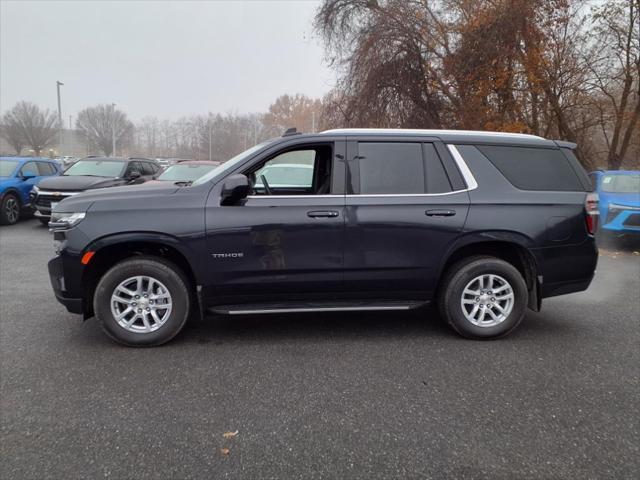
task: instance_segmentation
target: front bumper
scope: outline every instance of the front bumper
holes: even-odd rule
[[[62,256],[58,255],[48,262],[48,268],[50,280],[53,290],[57,300],[66,307],[69,312],[77,314],[84,314],[84,302],[82,298],[77,298],[71,295],[67,288],[64,272],[64,260]]]
[[[640,207],[621,205],[612,205],[610,204],[608,208],[601,228],[607,231],[619,233],[640,233]]]

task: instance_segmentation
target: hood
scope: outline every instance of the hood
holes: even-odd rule
[[[612,203],[627,206],[640,207],[640,193],[621,193],[603,192],[599,192],[599,201],[602,206]]]
[[[171,181],[159,180],[155,179],[157,180],[150,180],[140,185],[143,186],[152,186],[152,185],[156,186],[161,185],[166,186],[171,185],[176,181]]]
[[[121,185],[125,182],[122,178],[110,177],[82,176],[66,176],[62,175],[43,179],[38,185],[39,188],[45,190],[68,191],[75,191],[114,186],[115,185]]]
[[[173,194],[181,188],[172,184],[168,185],[164,184],[147,186],[143,184],[131,186],[92,189],[83,193],[66,198],[59,203],[55,210],[58,211],[73,211],[84,212],[93,204],[98,201],[101,209],[109,209],[109,205],[135,204],[135,202],[145,198],[155,198],[160,199]]]

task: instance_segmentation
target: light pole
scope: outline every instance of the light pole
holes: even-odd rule
[[[65,84],[59,81],[56,81],[57,91],[58,114],[59,120],[59,155],[61,156],[62,152],[63,140],[63,128],[64,126],[62,120],[61,101],[60,90],[60,86]]]
[[[211,113],[209,113],[208,123],[209,135],[209,161],[213,160],[212,159],[212,132],[211,117]]]
[[[116,104],[112,102],[111,106],[112,106],[111,118],[112,122],[112,156],[115,157],[116,155],[116,146],[115,125],[115,108]]]

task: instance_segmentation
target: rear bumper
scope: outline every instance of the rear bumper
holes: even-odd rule
[[[48,262],[48,268],[50,280],[53,290],[57,300],[66,307],[69,312],[77,314],[84,314],[84,303],[82,298],[78,298],[70,294],[67,288],[65,280],[63,258],[62,256],[56,256]]]
[[[545,298],[587,290],[594,277],[598,260],[598,250],[594,237],[589,237],[583,244],[554,247],[549,247],[532,250],[538,264],[538,272],[541,276],[540,289],[540,297]]]

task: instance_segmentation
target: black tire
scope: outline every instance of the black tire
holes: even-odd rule
[[[5,225],[11,225],[15,224],[19,220],[21,211],[21,206],[19,198],[13,193],[8,193],[3,196],[2,201],[0,207],[0,224]]]
[[[438,304],[440,313],[453,329],[462,336],[473,339],[494,339],[504,337],[514,330],[522,320],[526,311],[528,300],[528,290],[524,279],[519,271],[511,264],[503,260],[489,256],[475,256],[461,260],[448,269],[444,277],[438,299]],[[461,303],[465,287],[475,278],[484,274],[491,274],[500,276],[510,284],[514,297],[512,310],[502,322],[492,326],[482,326],[476,325],[466,318]]]
[[[47,227],[50,220],[49,218],[38,217],[38,221],[43,225]]]
[[[121,261],[105,273],[100,280],[96,288],[93,301],[95,315],[107,335],[117,342],[131,347],[147,347],[161,345],[173,339],[183,328],[190,314],[192,301],[190,283],[182,271],[175,265],[159,257],[152,257],[140,256]],[[152,277],[162,283],[168,290],[171,296],[172,308],[167,320],[156,331],[146,332],[133,332],[126,329],[118,323],[111,310],[111,298],[114,291],[119,284],[129,278],[140,275]]]

